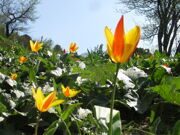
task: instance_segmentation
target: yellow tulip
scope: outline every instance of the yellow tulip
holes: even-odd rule
[[[111,58],[113,62],[118,63],[122,63],[127,62],[135,50],[140,39],[140,27],[138,26],[136,26],[125,34],[124,31],[124,17],[122,16],[116,27],[116,29],[114,35],[113,34],[110,29],[106,26],[105,29],[105,34],[107,41],[107,49],[108,53]]]
[[[64,100],[57,100],[56,93],[56,91],[51,92],[50,94],[45,97],[40,88],[36,89],[38,90],[36,92],[34,88],[32,90],[33,98],[35,99],[35,103],[37,108],[40,112],[45,112],[50,108],[54,106],[58,105],[64,102]]]
[[[11,77],[9,77],[13,80],[16,80],[17,78],[17,74],[15,73],[11,73]]]
[[[21,64],[27,61],[27,58],[23,56],[20,56],[19,59],[19,61]]]
[[[71,53],[75,53],[77,51],[78,47],[76,44],[77,43],[71,43],[69,49],[69,50]]]
[[[71,89],[68,87],[65,88],[63,85],[61,85],[62,91],[65,96],[70,98],[75,96],[81,91],[79,90]]]
[[[30,40],[30,44],[31,50],[34,52],[38,52],[41,48],[42,50],[42,47],[43,43],[41,43],[37,41],[36,41],[34,44],[32,40]]]

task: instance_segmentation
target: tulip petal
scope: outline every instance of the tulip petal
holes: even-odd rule
[[[42,49],[43,43],[39,43],[39,49],[37,50]]]
[[[73,90],[75,89],[70,89],[69,92],[69,96],[70,98],[75,96],[81,91]]]
[[[39,100],[44,100],[44,94],[42,92],[41,88],[39,88],[38,87],[37,91],[36,95],[37,93],[37,98],[41,99]]]
[[[65,93],[66,91],[66,87],[65,89],[64,85],[61,85],[62,92]]]
[[[107,49],[108,53],[110,56],[111,58],[112,56],[112,51],[113,39],[113,35],[111,31],[108,27],[105,27],[105,34],[107,42]]]
[[[138,26],[136,26],[128,32],[125,36],[125,45],[124,52],[122,60],[122,62],[124,62],[128,61],[131,56],[135,50],[140,39],[140,27]]]
[[[51,107],[58,105],[64,102],[64,100],[57,100],[53,102],[50,106]]]
[[[105,34],[107,42],[110,47],[111,48],[112,48],[113,40],[113,34],[110,29],[106,26],[105,29]]]
[[[113,53],[115,57],[118,56],[118,58],[121,58],[123,54],[124,50],[124,19],[123,19],[124,17],[122,16],[116,27],[115,34],[114,33],[113,48]]]
[[[32,94],[34,99],[36,100],[36,93],[34,88],[32,88]]]
[[[30,44],[31,50],[34,50],[34,44],[32,40],[30,40]]]
[[[110,29],[106,26],[105,29],[105,34],[107,42],[107,51],[113,62],[114,61],[116,63],[117,63],[116,59],[115,59],[112,51],[113,41],[114,37],[113,34]]]
[[[55,91],[51,92],[47,97],[46,96],[43,102],[42,106],[41,110],[42,108],[42,111],[47,111],[50,107],[53,101],[55,100],[56,96],[56,92]]]
[[[42,104],[44,99],[44,96],[40,88],[38,88],[36,94],[34,96],[36,103],[37,108],[40,109],[41,109]],[[34,90],[34,92],[35,92],[35,91]]]
[[[39,49],[39,44],[37,40],[34,45],[34,50],[36,53]]]
[[[73,53],[76,52],[79,47],[78,48],[77,44],[72,42],[70,45],[69,50],[72,54]]]

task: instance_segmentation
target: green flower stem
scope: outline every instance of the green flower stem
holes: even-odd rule
[[[80,130],[80,126],[77,120],[74,115],[71,116],[75,119],[75,123],[76,123],[79,134],[77,135],[82,135]]]
[[[38,113],[36,125],[35,130],[35,134],[33,135],[38,135],[38,129],[40,120],[41,114],[42,113]]]
[[[107,135],[113,135],[112,132],[112,123],[113,119],[112,121],[113,115],[114,102],[115,98],[116,86],[118,72],[120,64],[118,63],[117,62],[116,73],[114,79],[114,84],[113,82],[114,88],[112,92],[111,106],[110,113],[110,117],[109,130],[109,134]]]
[[[71,135],[71,133],[68,126],[65,121],[64,121],[62,117],[60,117],[61,122],[62,121],[66,128],[67,134],[67,135]],[[66,134],[66,133],[65,132],[65,134]]]

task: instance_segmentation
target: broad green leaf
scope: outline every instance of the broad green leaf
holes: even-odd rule
[[[99,106],[95,106],[96,116],[97,120],[99,120],[99,122],[103,124],[105,128],[106,127],[108,129],[108,124],[106,123],[109,123],[110,115],[110,108],[103,107]],[[113,118],[112,129],[113,135],[121,135],[122,133],[121,131],[122,129],[121,125],[120,112],[116,110],[113,110]],[[106,131],[108,132],[108,130]]]
[[[156,92],[163,98],[167,101],[174,104],[180,105],[180,82],[179,84],[180,80],[180,77],[167,77],[162,80],[160,85],[153,87],[150,88],[155,92]]]
[[[164,75],[167,74],[165,69],[161,67],[157,67],[159,68],[156,68],[154,72],[153,71],[151,78],[152,76],[152,79],[154,82],[159,84]]]
[[[122,134],[121,131],[122,127],[121,129],[121,121],[120,116],[120,112],[118,111],[119,112],[114,115],[113,116],[113,122],[112,129],[113,135],[121,135]]]

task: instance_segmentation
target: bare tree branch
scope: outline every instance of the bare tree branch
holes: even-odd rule
[[[139,14],[141,15],[142,14],[149,20],[151,20],[142,28],[144,29],[143,38],[147,40],[152,39],[155,37],[157,38],[158,43],[159,51],[162,52],[166,53],[167,55],[171,55],[172,48],[174,43],[174,40],[180,37],[177,37],[177,34],[179,30],[180,20],[180,0],[119,0],[121,4],[127,5],[123,7],[127,7],[128,10],[134,10]]]
[[[0,0],[0,23],[5,25],[6,31],[6,35],[7,37],[11,35],[14,31],[19,31],[21,27],[25,24],[26,24],[31,21],[34,21],[38,18],[35,15],[35,8],[36,6],[39,2],[39,0]]]

